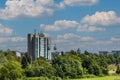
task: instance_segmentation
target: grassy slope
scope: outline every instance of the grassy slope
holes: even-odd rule
[[[68,79],[71,80],[120,80],[120,76],[107,76],[103,77],[91,78],[79,79]]]

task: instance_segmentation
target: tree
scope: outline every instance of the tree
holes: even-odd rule
[[[25,69],[25,75],[28,77],[34,77],[32,76],[37,77],[42,76],[50,78],[53,76],[54,76],[54,72],[55,72],[53,67],[52,66],[45,58],[41,57],[40,56],[37,60],[33,61],[32,66],[28,65]]]
[[[84,53],[84,54],[89,55],[89,52],[85,50]]]
[[[99,74],[104,74],[104,75],[108,74],[108,69],[107,65],[108,67],[107,60],[106,59],[108,58],[97,54],[81,54],[79,55],[82,61],[82,67],[86,69],[88,74],[93,74],[97,76],[101,75]]]
[[[80,58],[75,54],[71,53],[67,54],[62,55],[64,56],[58,56],[53,59],[52,62],[53,67],[56,69],[56,76],[58,76],[62,78],[69,78],[67,77],[72,78],[78,78],[82,77],[83,73],[83,68],[82,67]]]
[[[90,66],[88,70],[88,72],[91,74],[95,74],[93,75],[99,76],[101,74],[101,70],[99,65],[95,64],[94,64],[90,65]]]
[[[72,54],[76,54],[76,51],[72,50],[68,53]]]
[[[31,62],[31,57],[26,53],[25,52],[25,56],[26,58],[28,63],[30,64]]]
[[[119,74],[120,74],[120,65],[117,65],[117,68],[116,73]]]
[[[21,65],[22,63],[22,67],[23,69],[27,67],[28,66],[28,62],[26,57],[24,55],[22,58]]]
[[[23,74],[23,69],[22,71],[21,66],[19,62],[15,61],[12,61],[8,63],[3,66],[0,70],[0,80],[17,80],[22,78]]]
[[[80,55],[81,51],[78,47],[77,52],[78,55],[79,53]]]
[[[31,60],[30,56],[27,55],[27,52],[24,57],[23,55],[21,62],[22,66],[22,68],[26,68],[31,62]]]
[[[6,57],[3,52],[0,52],[0,69],[3,65],[4,67],[4,64],[8,63],[8,61]]]

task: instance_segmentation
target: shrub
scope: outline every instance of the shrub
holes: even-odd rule
[[[117,67],[116,73],[119,74],[120,74],[120,66],[118,64]]]

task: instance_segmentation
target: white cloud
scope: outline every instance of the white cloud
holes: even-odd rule
[[[90,26],[86,24],[81,24],[83,25],[79,25],[77,29],[78,32],[89,32],[100,31],[104,31],[106,29],[104,28],[94,26]]]
[[[56,9],[61,9],[67,6],[82,6],[93,5],[97,3],[99,1],[97,0],[64,0],[59,3],[55,3],[55,1],[53,0],[7,0],[5,4],[5,8],[0,8],[0,14],[1,12],[0,18],[3,19],[12,19],[21,15],[23,15],[31,17],[41,16],[52,15]]]
[[[86,37],[82,37],[81,40],[84,41],[94,41],[95,39],[91,37],[87,36]]]
[[[50,37],[50,34],[46,33],[43,34],[47,37]]]
[[[78,38],[79,40],[80,36],[73,33],[67,33],[63,35],[59,35],[58,34],[57,39],[71,39]]]
[[[100,46],[107,45],[108,46],[119,45],[120,39],[119,37],[111,37],[111,38],[104,40],[96,40],[94,43],[94,45],[100,45],[98,46],[102,45]]]
[[[90,16],[90,15],[85,16],[80,22],[78,22],[74,20],[70,21],[71,20],[59,20],[54,22],[54,24],[49,25],[41,24],[40,27],[46,31],[57,31],[69,29],[73,28],[77,30],[75,31],[82,32],[91,32],[100,31],[104,31],[106,30],[105,27],[102,26],[106,26],[120,24],[120,17],[118,17],[114,11],[110,11],[106,12],[102,11],[103,12],[97,12],[94,14]]]
[[[110,40],[114,42],[119,42],[120,40],[120,38],[116,37],[111,37],[111,39]]]
[[[20,15],[25,15],[34,17],[38,16],[42,16],[46,14],[46,15],[50,15],[53,14],[54,10],[53,9],[55,5],[53,0],[35,0],[37,1],[33,0],[7,0],[5,5],[7,6],[3,9],[0,9],[0,14],[1,12],[0,18],[3,19],[9,19],[14,18]]]
[[[4,37],[0,37],[0,43],[8,41],[8,38]]]
[[[92,42],[93,45],[100,46],[110,46],[112,43],[112,41],[108,40],[96,40],[93,44]]]
[[[82,37],[76,34],[72,33],[67,33],[63,35],[58,35],[56,41],[56,43],[60,43],[58,44],[64,43],[62,44],[66,44],[70,43],[68,44],[74,43],[75,44],[81,42],[79,41],[85,42],[90,41],[94,41],[95,39],[91,37],[88,36]]]
[[[53,25],[47,25],[41,24],[40,27],[47,31],[57,31],[64,30],[77,27],[77,26],[80,24],[75,21],[65,20],[57,20],[59,21],[55,21]]]
[[[20,37],[15,37],[17,36],[13,37],[10,37],[6,36],[8,37],[3,36],[5,37],[0,37],[0,41],[1,43],[4,42],[21,42],[26,41],[26,38]]]
[[[59,21],[55,21],[53,25],[49,25],[41,24],[40,27],[46,31],[56,31],[65,30],[73,28],[76,28],[78,32],[90,32],[99,31],[103,31],[106,29],[104,28],[94,26],[90,26],[86,24],[77,23],[79,22],[72,20],[74,21],[66,20],[57,20]]]
[[[63,0],[62,4],[70,6],[90,6],[95,4],[100,0]]]
[[[3,42],[9,42],[7,41],[11,42],[9,41],[14,42],[21,42],[27,40],[25,38],[17,36],[13,36],[14,32],[13,34],[13,29],[3,26],[5,25],[0,24],[0,43]],[[11,37],[12,36],[14,37]]]
[[[88,47],[96,41],[97,40],[89,36],[81,36],[74,33],[65,33],[67,34],[60,35],[59,34],[54,42],[55,43],[56,43],[58,48],[61,50],[66,50],[67,48],[67,50],[80,48],[84,48],[84,50],[87,46]],[[63,48],[63,46],[64,46],[64,47]]]
[[[83,50],[87,50],[94,51],[96,48],[97,51],[102,50],[112,50],[117,48],[117,50],[120,45],[119,40],[120,42],[120,38],[116,37],[112,37],[108,39],[102,39],[100,40],[99,38],[99,40],[89,36],[82,36],[72,33],[67,33],[63,35],[58,35],[55,41],[53,42],[56,43],[59,50],[66,50],[75,49],[75,51],[78,47],[79,48]],[[63,47],[64,45],[64,49]]]
[[[20,37],[14,37],[7,39],[13,42],[22,42],[26,40],[26,38]]]
[[[0,25],[0,34],[9,35],[7,34],[12,34],[13,30],[4,26],[1,24]]]
[[[110,11],[106,12],[102,11],[103,12],[96,12],[96,13],[92,15],[88,15],[83,18],[81,22],[84,24],[95,25],[99,25],[106,26],[110,25],[117,24],[119,23],[120,25],[120,17],[118,17],[114,11]]]

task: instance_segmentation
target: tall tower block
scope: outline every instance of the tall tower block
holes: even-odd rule
[[[50,60],[51,58],[51,54],[50,50],[51,42],[50,38],[46,37],[44,37],[46,36],[42,33],[38,34],[28,34],[28,53],[32,58],[32,60],[34,60],[40,57],[41,56],[45,58]]]

